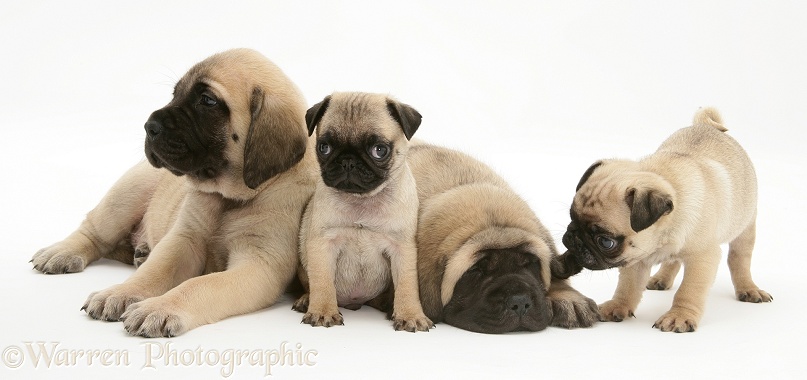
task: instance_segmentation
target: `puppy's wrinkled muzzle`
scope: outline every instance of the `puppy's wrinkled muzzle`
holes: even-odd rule
[[[552,270],[557,270],[561,277],[566,278],[577,273],[584,268],[592,270],[601,270],[613,267],[614,266],[601,259],[592,252],[581,238],[575,233],[576,229],[571,229],[564,234],[562,239],[563,245],[567,248],[567,252],[562,255],[560,262],[564,264],[562,267],[555,264],[552,266],[558,266]]]

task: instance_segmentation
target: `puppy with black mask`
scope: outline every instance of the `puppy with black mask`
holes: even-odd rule
[[[771,302],[772,296],[757,286],[751,278],[750,265],[756,234],[757,194],[757,178],[751,161],[744,149],[728,135],[718,112],[710,107],[696,112],[692,126],[675,132],[652,154],[638,161],[613,159],[598,161],[585,172],[578,185],[570,210],[571,222],[562,240],[568,251],[554,260],[552,270],[554,277],[566,278],[584,269],[601,270],[616,267],[620,268],[618,284],[612,299],[599,306],[602,320],[619,322],[633,316],[645,289],[658,290],[669,289],[682,266],[684,270],[683,279],[669,311],[659,317],[653,326],[665,332],[694,332],[704,312],[708,291],[715,279],[721,256],[721,244],[728,243],[728,264],[737,299],[746,302]],[[656,264],[662,264],[658,272],[651,277],[651,267]]]
[[[357,309],[388,291],[393,290],[394,303],[392,317],[394,330],[427,331],[434,325],[423,313],[418,293],[416,233],[418,213],[418,197],[415,181],[407,162],[408,141],[420,125],[421,115],[411,107],[379,94],[355,93],[334,93],[308,110],[306,117],[309,134],[317,130],[316,153],[321,169],[321,179],[303,217],[300,239],[300,279],[308,292],[295,302],[293,309],[304,313],[303,322],[315,326],[343,325],[343,318],[337,307]],[[390,279],[394,288],[389,290]]]

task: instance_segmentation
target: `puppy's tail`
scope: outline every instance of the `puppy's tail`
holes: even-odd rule
[[[694,117],[693,126],[711,126],[717,129],[722,132],[726,132],[728,129],[723,126],[722,118],[719,113],[716,109],[711,107],[702,108],[697,111]]]

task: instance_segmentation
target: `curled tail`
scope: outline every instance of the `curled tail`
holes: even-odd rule
[[[716,109],[711,107],[702,108],[697,111],[694,117],[693,126],[711,126],[717,129],[722,132],[726,132],[728,129],[723,126],[722,118],[719,113]]]

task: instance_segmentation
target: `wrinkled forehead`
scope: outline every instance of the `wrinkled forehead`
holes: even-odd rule
[[[624,231],[627,223],[629,223],[629,214],[627,211],[627,206],[620,202],[615,203],[597,202],[589,202],[587,207],[574,207],[571,209],[570,216],[573,223],[577,225],[579,229],[583,229],[590,233],[596,233]]]
[[[388,110],[386,100],[383,96],[372,94],[343,94],[337,93],[332,96],[329,106],[320,123],[328,132],[335,135],[341,139],[351,141],[363,138],[367,134],[386,137],[389,141],[395,139],[399,128],[389,128],[396,125]]]

